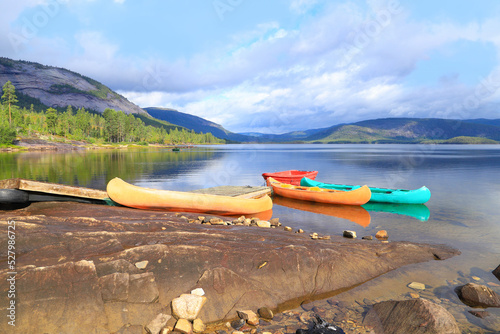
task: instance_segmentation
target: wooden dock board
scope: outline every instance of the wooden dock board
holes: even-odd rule
[[[271,188],[264,186],[255,187],[249,186],[219,186],[215,187],[202,189],[192,191],[190,192],[196,193],[211,194],[216,195],[227,196],[252,199],[250,198],[258,198],[266,195],[271,195]]]
[[[109,197],[105,191],[81,187],[58,184],[17,178],[13,179],[0,180],[0,189],[16,189],[34,192],[46,193],[48,194],[69,196],[92,199],[103,200]]]

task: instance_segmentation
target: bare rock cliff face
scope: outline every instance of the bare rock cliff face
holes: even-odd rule
[[[83,108],[102,112],[107,108],[121,110],[126,113],[145,113],[145,111],[122,96],[114,92],[107,87],[94,80],[65,69],[41,65],[41,64],[19,61],[15,61],[5,58],[0,58],[0,85],[3,86],[7,81],[11,81],[15,87],[16,91],[38,99],[44,104],[50,107],[65,107],[69,105],[75,108]]]

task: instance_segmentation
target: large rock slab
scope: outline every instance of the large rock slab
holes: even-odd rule
[[[374,327],[374,333],[379,334],[459,334],[461,333],[454,317],[443,307],[428,300],[419,298],[419,299],[400,301],[386,301],[375,304],[366,316],[363,323]]]
[[[198,317],[206,323],[237,317],[236,310],[256,310],[263,306],[275,310],[292,300],[296,303],[318,295],[348,288],[405,265],[438,259],[443,260],[458,254],[458,250],[442,245],[431,245],[402,242],[383,243],[334,237],[330,240],[311,240],[307,235],[290,233],[278,228],[273,229],[242,226],[214,226],[192,223],[198,215],[170,213],[76,203],[35,203],[26,208],[13,211],[0,211],[0,228],[6,229],[7,221],[16,221],[16,235],[23,235],[16,240],[16,255],[18,278],[17,292],[24,308],[18,318],[31,319],[22,323],[24,332],[98,333],[101,328],[106,332],[115,332],[128,326],[147,326],[159,313],[171,314],[171,303],[173,299],[196,288],[203,288],[207,300]],[[0,259],[6,259],[7,235],[0,236]],[[0,273],[0,289],[8,290],[5,270]],[[6,311],[8,299],[0,299],[0,310]],[[138,269],[134,263],[148,261],[145,269]],[[75,274],[79,263],[84,263],[81,275]],[[7,331],[6,322],[0,322],[0,332]],[[141,309],[142,316],[134,312]]]

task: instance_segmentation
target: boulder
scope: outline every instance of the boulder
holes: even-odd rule
[[[494,276],[498,278],[499,281],[500,279],[500,265],[495,269],[494,269],[492,273],[493,273]]]
[[[172,300],[172,311],[175,317],[179,319],[186,319],[192,321],[196,319],[207,299],[206,297],[192,294],[182,294],[181,296]]]
[[[500,296],[496,294],[493,290],[486,286],[473,283],[469,283],[457,289],[458,295],[463,302],[467,305],[474,307],[500,307]]]
[[[363,324],[374,328],[375,333],[405,333],[434,334],[460,334],[461,332],[454,317],[443,307],[425,299],[418,298],[418,299],[399,301],[385,301],[374,305],[367,314],[363,320]]]

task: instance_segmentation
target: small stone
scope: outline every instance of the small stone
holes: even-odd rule
[[[264,221],[260,220],[256,222],[258,227],[266,228],[270,228],[271,226],[270,222],[268,221]]]
[[[319,238],[318,234],[317,233],[314,233],[310,234],[311,239],[314,239],[315,240]]]
[[[206,326],[201,319],[198,318],[193,321],[193,331],[196,333],[200,333],[206,330]]]
[[[192,296],[193,295],[204,296],[205,294],[204,290],[201,288],[197,288],[191,291]]]
[[[267,307],[263,307],[258,309],[259,316],[266,319],[273,319],[274,315],[272,311],[272,310]]]
[[[201,222],[204,222],[206,217],[204,216],[198,216],[198,220]]]
[[[291,231],[294,229],[290,228],[292,227],[286,226],[284,228],[285,231]]]
[[[378,239],[387,239],[388,237],[387,231],[385,230],[381,230],[377,232],[375,236]]]
[[[172,312],[176,318],[181,319],[193,320],[197,318],[200,311],[203,306],[206,302],[207,298],[205,296],[201,296],[190,294],[182,294],[181,296],[172,300]]]
[[[250,226],[251,224],[251,219],[247,218],[246,218],[243,223],[245,226]]]
[[[472,276],[472,279],[476,281],[480,281],[482,279],[476,276]]]
[[[259,324],[259,319],[257,315],[253,311],[249,310],[245,310],[241,311],[237,311],[237,312],[241,319],[245,319],[246,321],[249,325],[253,325],[255,326]]]
[[[270,221],[271,225],[274,226],[281,226],[281,223],[279,222],[279,218],[272,218]]]
[[[321,240],[329,240],[332,238],[328,235],[324,236],[318,238]]]
[[[174,328],[174,330],[180,332],[180,333],[189,334],[193,333],[193,328],[191,322],[185,319],[179,319],[176,324]]]
[[[136,262],[135,265],[138,269],[145,269],[148,264],[148,261],[146,260],[138,262]]]
[[[303,229],[299,229],[298,228],[297,233],[304,233],[304,230]]]
[[[246,323],[246,319],[237,319],[233,321],[232,321],[228,327],[231,327],[237,330],[241,329]]]
[[[487,285],[494,287],[500,287],[500,284],[499,284],[492,282],[488,282]]]
[[[363,236],[362,239],[367,240],[373,240],[373,236],[369,235],[371,236]]]
[[[410,297],[415,299],[420,298],[420,295],[418,293],[410,292]]]
[[[417,282],[410,282],[412,283],[408,284],[408,287],[413,289],[420,290],[425,290],[425,284]]]
[[[354,231],[345,230],[344,232],[343,230],[343,237],[349,238],[353,238],[353,239],[357,237],[356,234],[356,232]]]
[[[211,218],[209,222],[210,222],[211,225],[225,225],[224,221],[222,219],[218,218]]]
[[[162,230],[166,230],[166,227],[161,227]]]

